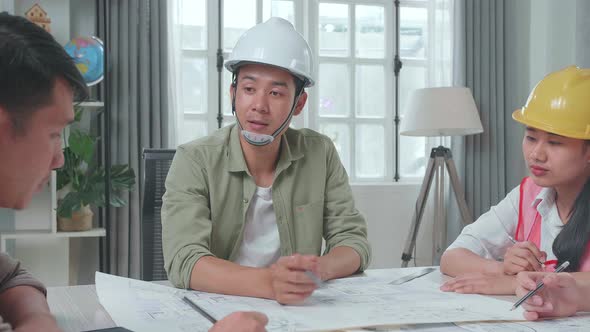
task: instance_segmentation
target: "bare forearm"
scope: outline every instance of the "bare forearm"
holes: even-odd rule
[[[467,273],[476,272],[491,274],[502,274],[503,270],[502,263],[480,257],[467,249],[459,248],[446,251],[442,256],[440,268],[442,273],[453,277],[459,275]]]
[[[578,311],[586,312],[590,312],[590,283],[586,283],[582,288],[582,293],[584,294],[582,297],[582,303],[580,303],[578,307]]]
[[[333,248],[328,254],[327,254],[319,258],[320,264],[320,275],[323,280],[327,280],[344,277],[348,276],[358,271],[360,267],[361,261],[360,257],[356,251],[350,247],[344,246]]]
[[[582,303],[578,303],[578,311],[589,312],[590,310],[590,272],[577,272],[575,273],[571,273],[575,280],[580,292],[582,295],[580,298]]]
[[[245,267],[225,260],[210,256],[206,256],[198,260],[193,268],[191,276],[190,285],[192,289],[208,292],[244,296],[273,299],[274,296],[271,284],[271,277],[269,269],[263,268],[259,268]]]
[[[27,286],[17,286],[8,289],[0,294],[0,315],[13,326],[16,331],[31,331],[35,330],[52,331],[59,331],[56,321],[51,314],[45,297],[40,291],[33,287]]]

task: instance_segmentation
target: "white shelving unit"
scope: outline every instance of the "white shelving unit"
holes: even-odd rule
[[[61,232],[57,230],[57,223],[56,210],[57,206],[56,175],[54,171],[46,188],[34,196],[32,202],[26,209],[12,212],[12,230],[3,229],[0,233],[0,251],[5,252],[21,261],[24,267],[28,269],[38,278],[48,286],[61,286],[75,284],[79,281],[75,279],[78,274],[79,263],[71,259],[72,254],[70,251],[82,251],[82,248],[71,249],[71,239],[86,238],[96,238],[105,236],[107,231],[103,228],[94,228],[87,231],[73,232]]]
[[[54,233],[50,232],[26,231],[19,232],[5,233],[0,234],[0,247],[3,252],[6,251],[6,240],[15,239],[31,239],[35,238],[39,239],[58,238],[70,238],[93,237],[101,237],[106,235],[105,228],[94,228],[87,231],[75,232],[58,232]]]

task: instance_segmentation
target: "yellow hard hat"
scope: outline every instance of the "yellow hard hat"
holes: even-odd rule
[[[590,136],[590,69],[581,69],[575,66],[570,66],[564,69],[549,74],[538,83],[532,91],[524,107],[513,112],[513,119],[528,126],[566,137],[589,140]]]

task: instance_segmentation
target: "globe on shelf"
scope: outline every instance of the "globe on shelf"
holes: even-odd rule
[[[74,60],[75,64],[82,75],[87,85],[90,86],[94,85],[102,81],[104,74],[104,50],[103,43],[99,38],[92,36],[88,37],[77,37],[68,42],[64,47],[66,51]]]

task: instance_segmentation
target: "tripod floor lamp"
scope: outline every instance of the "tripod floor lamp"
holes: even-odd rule
[[[482,126],[475,103],[470,90],[463,87],[442,87],[440,88],[432,88],[418,89],[412,92],[407,103],[402,121],[400,134],[407,136],[459,136],[477,134],[483,132]],[[449,174],[449,178],[457,201],[462,219],[465,225],[474,221],[467,206],[463,188],[460,182],[450,149],[441,145],[432,149],[416,204],[411,224],[402,255],[402,267],[407,267],[408,263],[412,258],[412,253],[416,245],[417,236],[432,183],[436,177],[434,230],[439,239],[435,245],[437,254],[441,253],[446,240],[446,221],[444,203],[445,187],[444,189],[445,165]]]

